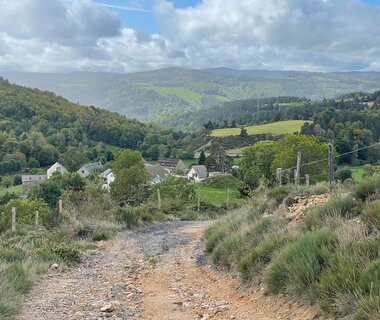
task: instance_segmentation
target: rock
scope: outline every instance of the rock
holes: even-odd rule
[[[204,314],[201,319],[202,320],[209,320],[209,318],[210,318],[208,314]]]
[[[50,269],[53,270],[58,270],[59,266],[57,263],[55,263],[51,265]]]
[[[218,301],[214,303],[215,307],[225,306],[228,304],[224,301]]]
[[[114,307],[112,304],[107,304],[103,306],[100,309],[101,312],[106,312],[110,313],[110,312],[114,311],[115,308]]]

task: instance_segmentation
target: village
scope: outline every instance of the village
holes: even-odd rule
[[[205,165],[193,165],[188,170],[182,159],[168,158],[163,159],[159,159],[155,164],[145,162],[145,168],[150,178],[148,182],[152,185],[157,184],[170,175],[189,180],[191,182],[202,182],[210,176],[222,174],[218,172],[212,172],[210,175]],[[111,183],[116,179],[112,169],[108,168],[104,171],[100,171],[106,167],[100,162],[86,163],[79,169],[76,172],[80,177],[85,178],[97,173],[102,185],[102,189],[110,191],[111,187]],[[48,168],[45,175],[22,175],[22,193],[25,195],[36,185],[50,178],[56,173],[63,174],[70,173],[63,165],[57,162]]]

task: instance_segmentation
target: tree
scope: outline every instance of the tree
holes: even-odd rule
[[[152,188],[152,198],[157,200],[157,189],[161,190],[160,191],[161,199],[176,199],[184,201],[188,201],[190,199],[195,199],[195,192],[193,184],[189,183],[186,179],[181,178],[177,178],[173,176],[168,176],[159,184],[154,185]]]
[[[63,166],[67,168],[69,172],[74,172],[76,171],[84,164],[89,160],[85,154],[78,149],[76,148],[70,148],[70,149],[59,157],[59,161]]]
[[[115,180],[111,185],[111,196],[122,205],[128,204],[133,205],[140,204],[144,199],[145,193],[145,189],[148,179],[148,174],[145,168],[142,157],[139,152],[127,149],[118,155],[112,165],[112,168],[115,174]]]
[[[288,134],[277,142],[274,150],[276,155],[271,167],[271,171],[275,172],[277,168],[287,169],[295,167],[297,159],[297,152],[302,151],[302,164],[312,163],[309,165],[305,165],[301,167],[301,176],[307,173],[314,179],[318,181],[326,179],[327,171],[327,144],[319,142],[317,138],[312,136],[307,136],[296,134]],[[317,160],[322,160],[324,161],[314,162]]]
[[[340,168],[336,173],[336,179],[337,179],[343,182],[344,181],[347,179],[351,179],[352,177],[352,172],[349,167],[342,167],[344,168]]]
[[[205,149],[202,149],[199,157],[198,164],[200,165],[204,165],[206,160],[206,156],[204,150]]]
[[[226,153],[223,147],[219,143],[214,141],[211,146],[210,150],[210,154],[206,159],[205,164],[209,171],[216,171],[224,173],[230,172],[233,164],[233,159],[229,156]]]
[[[241,128],[240,136],[243,137],[247,137],[248,135],[247,129],[243,128]]]
[[[243,157],[241,161],[241,170],[245,178],[248,174],[250,177],[255,176],[257,180],[263,177],[272,182],[274,178],[274,173],[271,168],[271,166],[275,158],[275,148],[277,143],[273,141],[259,141],[252,146],[243,150]],[[252,180],[252,178],[249,179]]]

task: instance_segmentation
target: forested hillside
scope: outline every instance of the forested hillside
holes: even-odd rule
[[[380,73],[371,72],[320,73],[283,71],[237,70],[223,68],[202,70],[192,70],[177,68],[170,68],[153,71],[125,74],[86,73],[49,74],[27,73],[0,73],[11,81],[16,83],[54,92],[67,98],[72,101],[87,105],[93,105],[123,114],[137,119],[158,121],[162,118],[175,112],[181,112],[204,107],[210,107],[228,101],[242,99],[259,98],[279,96],[290,96],[305,97],[315,100],[332,97],[355,91],[361,91],[368,92],[376,90],[380,87]]]
[[[112,154],[111,150],[115,147],[137,149],[141,151],[146,158],[159,156],[159,145],[162,152],[169,153],[177,151],[173,146],[180,137],[171,131],[157,127],[145,125],[135,120],[130,120],[115,113],[93,107],[87,107],[72,103],[67,100],[52,93],[39,91],[11,84],[7,81],[0,78],[0,175],[13,173],[48,166],[60,159],[80,157],[83,162],[93,160],[109,161]],[[107,149],[107,145],[113,147]]]

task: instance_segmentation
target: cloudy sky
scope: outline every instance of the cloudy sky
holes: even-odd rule
[[[369,70],[380,71],[380,0],[170,0],[0,0],[0,71],[66,72],[82,71],[130,72],[170,67],[205,68],[222,66],[240,69],[264,69],[326,71]]]

